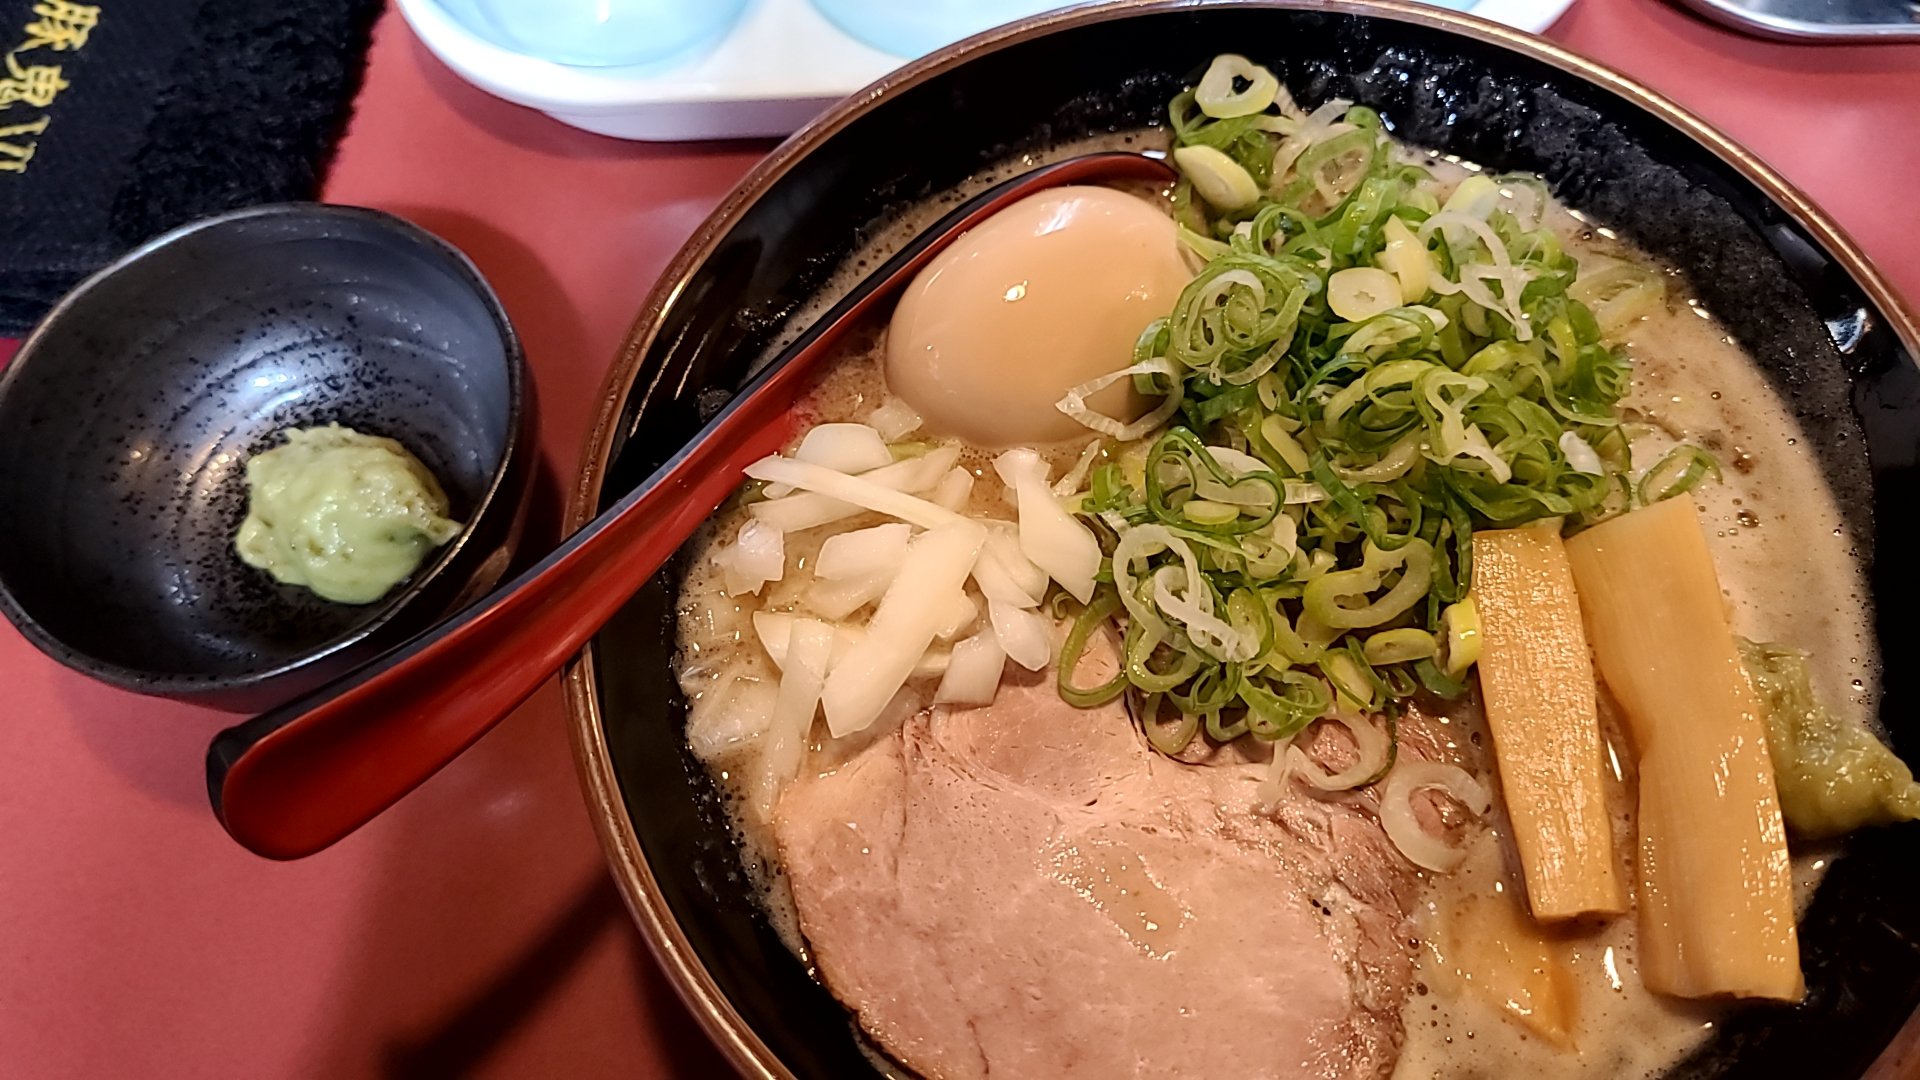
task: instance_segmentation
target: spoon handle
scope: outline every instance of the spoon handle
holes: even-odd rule
[[[791,398],[771,386],[744,401],[734,420],[693,444],[683,458],[615,511],[602,516],[517,580],[429,633],[336,683],[222,733],[208,749],[209,791],[216,812],[230,835],[256,853],[275,858],[298,858],[324,848],[376,815],[445,765],[531,695],[615,613],[738,486],[743,466],[780,448],[789,439]],[[805,365],[790,365],[781,372],[804,384]]]
[[[452,760],[528,697],[590,639],[738,487],[744,466],[783,447],[794,432],[793,404],[810,383],[810,371],[843,333],[963,232],[1011,202],[1042,189],[1074,182],[1123,179],[1169,182],[1173,171],[1161,160],[1134,153],[1099,153],[1072,158],[1013,177],[965,203],[925,231],[863,281],[761,372],[675,457],[532,568],[486,598],[360,670],[293,702],[219,733],[210,745],[207,761],[209,797],[224,827],[241,845],[269,858],[294,859],[322,850],[371,819]]]

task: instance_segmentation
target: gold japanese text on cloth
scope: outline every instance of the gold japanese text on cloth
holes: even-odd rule
[[[24,38],[6,52],[0,70],[0,173],[25,173],[40,139],[48,128],[55,99],[72,85],[63,75],[59,54],[76,52],[85,47],[89,33],[99,25],[101,7],[58,0],[39,0],[31,5],[29,19],[20,30]]]

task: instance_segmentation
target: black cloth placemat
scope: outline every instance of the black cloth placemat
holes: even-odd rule
[[[0,336],[20,336],[69,286],[139,242],[200,216],[255,203],[314,197],[327,156],[346,123],[381,0],[99,0],[85,5],[58,0],[0,0]]]

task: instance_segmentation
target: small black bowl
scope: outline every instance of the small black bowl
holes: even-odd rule
[[[82,283],[44,318],[0,378],[0,610],[35,646],[75,670],[134,691],[246,710],[263,710],[324,683],[439,618],[499,578],[517,537],[523,493],[524,364],[520,345],[496,296],[467,259],[440,239],[390,215],[358,208],[291,203],[251,208],[193,223],[149,242]],[[282,430],[331,422],[400,440],[440,479],[465,530],[386,597],[365,606],[331,603],[240,562],[231,541],[246,511],[245,462],[277,444]]]

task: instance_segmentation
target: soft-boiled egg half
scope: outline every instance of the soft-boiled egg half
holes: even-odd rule
[[[1102,187],[1068,186],[1034,194],[1007,207],[957,239],[912,280],[892,317],[884,355],[888,388],[919,412],[929,430],[988,446],[1064,441],[1087,430],[1055,407],[1070,388],[1131,365],[1136,340],[1151,322],[1168,314],[1191,275],[1179,250],[1176,226],[1167,213],[1141,198]],[[1145,411],[1146,404],[1124,380],[1087,399],[1090,407],[1125,422]]]

